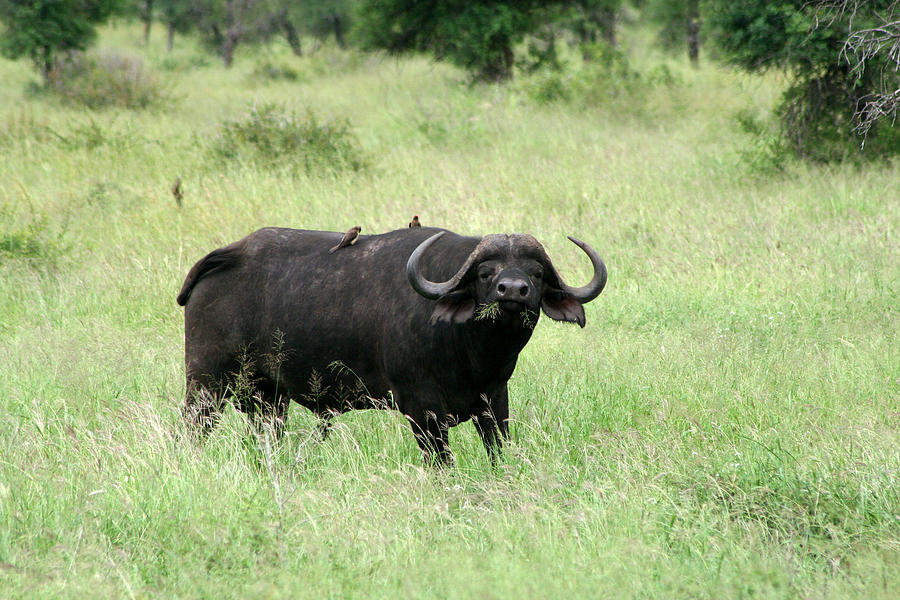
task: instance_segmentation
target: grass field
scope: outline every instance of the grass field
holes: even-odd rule
[[[283,48],[239,52],[230,72],[181,37],[172,56],[166,56],[161,33],[142,48],[136,26],[103,29],[99,46],[141,54],[173,98],[165,108],[85,110],[27,90],[36,77],[26,62],[0,61],[0,564],[0,597],[433,598],[898,598],[900,591],[900,178],[897,162],[828,166],[773,162],[739,124],[739,115],[765,116],[782,89],[778,77],[750,78],[707,64],[699,70],[642,49],[631,60],[644,73],[663,60],[670,78],[595,102],[537,102],[526,78],[505,87],[466,86],[462,72],[427,60],[341,53],[329,47],[297,60]],[[585,329],[541,320],[510,383],[512,436],[500,465],[493,469],[471,424],[450,431],[458,466],[444,473],[425,470],[409,427],[398,413],[365,411],[342,416],[326,442],[317,441],[314,418],[295,405],[282,444],[253,446],[233,410],[203,447],[182,440],[178,410],[183,396],[183,311],[174,302],[185,273],[202,254],[266,225],[343,230],[358,223],[367,234],[403,227],[415,212],[425,223],[468,234],[525,231],[541,240],[569,283],[584,284],[591,266],[565,235],[585,239],[602,253],[611,271],[606,291],[588,306]],[[222,123],[267,102],[326,121],[346,119],[370,165],[361,171],[302,171],[213,153]],[[295,81],[258,75],[266,63],[292,65]],[[184,205],[178,208],[168,188],[177,176],[184,180]]]

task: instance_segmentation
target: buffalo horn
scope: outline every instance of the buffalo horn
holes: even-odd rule
[[[466,262],[459,271],[448,281],[441,283],[437,283],[427,280],[419,271],[418,262],[423,253],[446,232],[439,232],[421,243],[410,256],[407,263],[407,276],[412,287],[422,296],[429,299],[436,299],[453,291],[468,270],[470,261]]]
[[[597,297],[601,293],[605,286],[607,279],[607,270],[604,263],[596,251],[587,244],[576,238],[569,236],[567,237],[585,252],[592,262],[594,273],[592,280],[586,285],[582,287],[574,288],[562,283],[563,290],[583,304],[589,302]]]

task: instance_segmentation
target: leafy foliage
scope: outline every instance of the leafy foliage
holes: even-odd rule
[[[64,251],[60,233],[55,231],[51,228],[49,219],[46,213],[32,210],[30,214],[22,216],[9,205],[0,205],[0,263],[12,259],[20,259],[35,263],[52,264]]]
[[[646,8],[646,13],[649,19],[657,25],[659,40],[664,47],[671,50],[687,47],[688,54],[692,62],[696,65],[699,59],[701,17],[700,12],[701,0],[648,0]]]
[[[272,103],[252,107],[245,119],[224,121],[220,135],[214,146],[214,152],[221,157],[232,159],[246,159],[269,166],[285,165],[311,173],[322,169],[331,171],[360,170],[367,167],[368,160],[360,149],[347,121],[336,121],[321,123],[311,110],[307,110],[303,118]]]
[[[297,68],[285,61],[276,61],[269,59],[264,59],[256,62],[251,75],[255,79],[266,81],[267,80],[276,80],[297,81],[301,75]]]
[[[52,139],[53,135],[46,123],[36,118],[31,111],[21,110],[15,113],[10,113],[0,124],[0,147],[5,147],[17,145],[29,145],[35,143],[41,143]]]
[[[236,48],[239,44],[259,40],[260,30],[253,25],[267,15],[266,6],[262,0],[192,0],[193,13],[196,26],[205,44],[220,55],[226,67],[231,66]]]
[[[856,0],[818,0],[815,4],[819,9],[842,15],[849,15],[851,27],[842,51],[842,57],[852,65],[851,73],[861,78],[863,74],[874,69],[881,84],[857,109],[857,131],[865,137],[876,123],[890,121],[892,126],[900,108],[900,85],[897,80],[900,75],[900,2],[889,2],[873,11],[869,4],[861,4]],[[866,16],[861,27],[855,17],[860,11]]]
[[[151,70],[144,66],[143,61],[139,56],[108,51],[98,55],[77,54],[62,62],[50,73],[47,84],[48,88],[68,101],[94,109],[110,106],[132,109],[141,109],[164,106],[169,100],[169,93]]]
[[[522,79],[522,87],[533,100],[541,104],[563,102],[583,106],[607,105],[623,100],[630,103],[639,92],[658,84],[668,85],[676,81],[670,71],[663,65],[658,69],[647,73],[640,72],[631,66],[625,53],[602,41],[583,46],[582,50],[587,59],[579,66],[567,66],[563,68],[542,68]]]
[[[34,0],[27,2],[11,0],[0,0],[0,20],[7,26],[0,38],[0,50],[6,56],[14,59],[25,57],[32,59],[46,77],[53,67],[55,57],[64,52],[86,49],[96,36],[94,25],[105,21],[120,6],[120,0]]]
[[[159,10],[158,19],[166,25],[167,31],[167,49],[171,52],[174,42],[174,35],[176,32],[181,33],[185,33],[191,30],[194,26],[195,11],[191,0],[154,0]]]
[[[513,45],[521,41],[536,25],[534,8],[538,3],[532,1],[516,2],[470,2],[459,0],[444,2],[433,0],[422,2],[411,0],[362,0],[357,14],[358,32],[364,47],[385,49],[392,52],[415,50],[433,52],[438,59],[446,59],[469,70],[477,80],[498,81],[509,79],[512,75],[513,61]]]
[[[321,39],[333,33],[338,46],[345,47],[344,32],[352,26],[353,0],[318,0],[314,2],[292,2],[288,0],[275,0],[278,6],[282,6],[288,19],[303,33],[310,34]]]
[[[623,3],[622,0],[575,0],[573,1],[560,3],[563,13],[569,18],[564,18],[568,25],[576,34],[580,42],[585,45],[591,45],[601,40],[612,46],[616,46],[617,41],[616,32],[616,24],[619,12]]]
[[[774,68],[786,69],[793,80],[778,109],[785,139],[799,155],[819,160],[841,159],[853,153],[859,142],[852,134],[854,116],[862,101],[880,88],[885,73],[877,63],[885,58],[874,59],[869,69],[853,74],[851,64],[840,58],[846,31],[852,27],[865,27],[880,8],[885,8],[889,0],[880,0],[866,4],[867,12],[858,11],[853,17],[840,11],[831,13],[815,8],[802,0],[783,0],[760,2],[749,0],[712,0],[709,18],[710,31],[728,61],[750,71],[761,71]],[[886,132],[874,135],[879,151],[900,152],[899,137]]]

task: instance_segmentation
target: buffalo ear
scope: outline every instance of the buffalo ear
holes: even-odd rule
[[[568,294],[560,290],[549,289],[544,292],[541,304],[541,308],[546,315],[552,319],[559,321],[572,322],[576,323],[583,328],[586,322],[585,313],[582,304],[577,300]]]
[[[476,304],[474,298],[466,291],[460,290],[441,296],[438,300],[431,316],[430,323],[434,324],[441,321],[445,322],[460,323],[466,322],[473,317]]]

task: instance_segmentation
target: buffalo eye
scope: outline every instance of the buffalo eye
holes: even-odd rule
[[[488,267],[481,267],[478,272],[478,276],[482,281],[486,281],[491,278],[493,274],[493,270]]]

